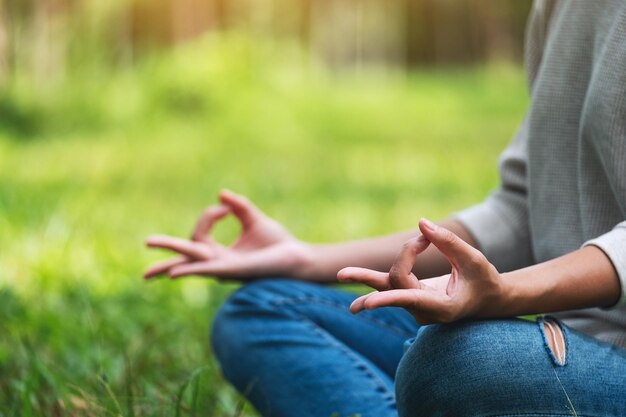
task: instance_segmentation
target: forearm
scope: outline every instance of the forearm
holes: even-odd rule
[[[606,307],[614,304],[619,300],[621,288],[617,274],[609,258],[598,248],[594,246],[588,246],[552,260],[501,275],[504,294],[503,302],[499,304],[491,316],[511,316],[552,312],[594,307]]]
[[[320,282],[335,282],[337,272],[346,266],[353,266],[367,268],[379,271],[388,271],[393,263],[403,244],[408,240],[420,234],[420,230],[416,229],[375,238],[332,244],[311,245],[312,257],[301,270],[301,278]],[[413,271],[420,279],[442,275],[450,272],[450,264],[442,254],[433,247],[429,248],[417,258]],[[439,223],[472,245],[476,245],[470,235],[460,222],[453,220],[447,220]]]

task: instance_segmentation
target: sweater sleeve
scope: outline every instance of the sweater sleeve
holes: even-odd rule
[[[526,171],[527,167],[527,147],[528,123],[525,119],[510,144],[502,154],[499,161],[499,169],[501,181],[500,187],[487,198],[483,203],[454,214],[453,218],[462,223],[478,244],[480,249],[485,255],[501,272],[505,272],[527,266],[533,263],[529,226]]]
[[[527,165],[528,157],[527,146],[529,130],[527,116],[510,144],[500,157],[499,168],[501,186],[481,204],[452,215],[464,225],[477,242],[481,250],[494,265],[502,272],[520,268],[534,263],[529,228],[529,221],[527,195]],[[526,31],[525,61],[529,87],[532,96],[535,79],[538,73],[556,1],[535,0],[530,14]]]
[[[593,245],[598,247],[605,253],[612,263],[618,275],[621,285],[621,296],[616,306],[626,306],[626,221],[623,221],[610,231],[594,239],[585,242],[583,246]]]

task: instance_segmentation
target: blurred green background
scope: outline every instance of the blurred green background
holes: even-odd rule
[[[301,238],[318,243],[354,239],[415,227],[420,215],[436,219],[481,200],[497,183],[496,159],[519,123],[528,99],[521,62],[523,30],[530,3],[513,0],[400,0],[393,2],[363,0],[0,0],[0,416],[254,416],[254,411],[222,379],[207,344],[210,319],[225,296],[237,286],[200,279],[146,282],[140,278],[145,267],[166,254],[144,250],[143,238],[155,232],[186,236],[204,207],[214,202],[218,190],[227,187],[246,195]],[[233,241],[239,229],[233,220],[218,225],[215,235],[223,241]]]

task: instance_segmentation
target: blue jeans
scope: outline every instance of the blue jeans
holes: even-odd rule
[[[626,416],[626,351],[597,341],[561,325],[566,341],[566,362],[561,365],[548,346],[543,324],[518,319],[466,322],[419,327],[408,313],[401,309],[385,308],[353,315],[347,309],[355,296],[329,287],[289,280],[262,280],[245,285],[229,298],[216,316],[212,333],[212,344],[225,376],[266,417],[344,417],[359,415],[363,417],[472,416],[573,416],[572,406],[578,416]]]

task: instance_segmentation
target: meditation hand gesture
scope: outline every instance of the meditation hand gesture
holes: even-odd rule
[[[193,275],[213,276],[222,279],[244,279],[265,276],[294,276],[301,265],[309,258],[309,248],[290,234],[284,227],[263,213],[245,197],[228,191],[222,191],[219,196],[221,204],[209,207],[199,219],[190,240],[162,235],[150,236],[147,241],[148,247],[168,249],[181,255],[173,259],[158,263],[149,268],[144,275],[146,280],[164,273],[172,278]],[[229,214],[234,215],[241,225],[242,231],[237,241],[230,248],[215,241],[210,235],[211,229],[215,223]]]
[[[445,323],[469,317],[491,317],[498,316],[498,306],[502,304],[505,293],[500,275],[494,266],[490,264],[482,253],[465,242],[449,230],[422,219],[419,225],[422,235],[407,242],[388,273],[380,272],[368,269],[351,267],[342,269],[337,276],[339,281],[364,283],[378,291],[357,298],[349,308],[353,313],[386,306],[403,307],[413,315],[419,324]],[[417,256],[428,247],[432,243],[448,260],[452,266],[451,274],[435,278],[420,280],[411,272]]]

